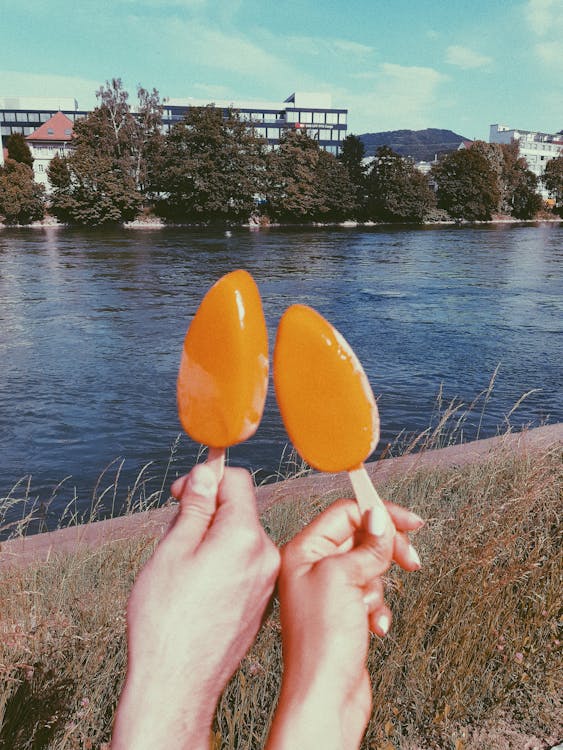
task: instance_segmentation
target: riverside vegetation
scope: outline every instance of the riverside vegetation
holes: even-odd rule
[[[563,708],[560,688],[561,656],[559,636],[561,564],[560,520],[562,484],[561,445],[523,456],[504,450],[501,443],[486,461],[460,469],[415,470],[381,487],[383,495],[411,508],[428,520],[415,541],[424,564],[421,573],[406,575],[395,567],[387,578],[387,593],[395,620],[388,638],[372,638],[369,662],[374,688],[374,713],[362,746],[366,750],[419,750],[430,748],[501,750],[524,746],[543,747],[563,734]],[[109,748],[112,721],[126,666],[124,611],[135,575],[154,547],[154,539],[140,538],[51,557],[47,563],[0,567],[0,748],[17,750]],[[217,709],[212,747],[231,749],[262,748],[276,702],[281,666],[279,621],[274,607],[254,646],[227,687]],[[321,496],[304,495],[270,509],[261,520],[276,543],[283,543],[336,497],[334,493]]]
[[[49,197],[33,180],[31,155],[23,137],[15,135],[9,139],[7,164],[0,169],[0,214],[6,222],[26,224],[43,217],[46,205],[50,214],[65,223],[95,226],[128,222],[148,213],[175,223],[226,224],[285,222],[338,222],[346,220],[420,223],[439,220],[490,220],[497,214],[530,220],[542,212],[542,200],[538,192],[538,181],[518,152],[518,144],[502,145],[477,141],[469,148],[447,154],[424,176],[411,162],[383,145],[369,166],[363,163],[364,147],[359,138],[351,134],[344,141],[338,158],[320,148],[303,127],[285,131],[277,150],[268,150],[266,141],[232,109],[224,118],[222,109],[211,106],[190,108],[183,119],[173,124],[167,134],[162,133],[162,102],[157,91],[138,88],[135,115],[120,79],[113,79],[97,91],[98,107],[75,123],[72,154],[52,159],[47,173],[53,190]],[[556,203],[551,215],[563,215],[563,156],[548,162],[543,181]]]

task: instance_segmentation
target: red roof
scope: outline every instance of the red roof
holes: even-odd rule
[[[68,141],[72,140],[73,122],[65,115],[59,111],[32,133],[25,138],[29,141]]]

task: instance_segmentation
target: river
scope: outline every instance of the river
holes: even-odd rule
[[[242,266],[253,274],[261,291],[272,344],[279,315],[296,301],[314,306],[338,328],[357,351],[378,399],[382,425],[382,446],[425,429],[437,420],[437,395],[468,404],[485,389],[498,366],[494,389],[484,406],[484,396],[465,420],[457,438],[487,437],[506,427],[506,416],[524,393],[533,391],[509,418],[513,427],[562,420],[561,367],[563,356],[561,317],[563,226],[544,224],[425,228],[331,228],[210,231],[171,229],[89,231],[60,228],[0,230],[0,497],[26,495],[48,505],[49,527],[71,500],[76,511],[84,510],[120,472],[118,493],[107,493],[103,503],[119,505],[145,463],[146,492],[159,488],[173,450],[166,481],[195,462],[198,449],[180,431],[175,405],[175,381],[184,333],[206,289],[224,273]],[[254,439],[231,450],[230,462],[256,470],[261,479],[276,473],[287,440],[270,391],[263,421]]]

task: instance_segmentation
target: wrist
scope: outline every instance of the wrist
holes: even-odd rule
[[[272,724],[266,750],[291,750],[297,747],[301,750],[343,750],[348,747],[346,743],[345,729],[342,723],[344,713],[344,704],[334,699],[335,691],[322,685],[312,685],[307,688],[300,684],[297,689],[283,684],[280,696]]]
[[[209,740],[214,706],[205,707],[205,711],[198,709],[197,701],[180,703],[177,696],[165,696],[162,692],[154,694],[146,683],[144,687],[135,687],[128,677],[122,692],[116,713],[110,750],[209,750]],[[179,710],[170,710],[174,706],[179,706]]]

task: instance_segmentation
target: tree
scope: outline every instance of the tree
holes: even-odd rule
[[[268,174],[267,197],[268,211],[272,218],[281,219],[288,221],[306,221],[318,214],[319,200],[317,178],[317,168],[320,150],[318,143],[309,136],[305,130],[297,129],[285,131],[280,140],[279,148],[268,155]]]
[[[475,141],[471,147],[485,157],[496,176],[499,195],[497,211],[523,219],[533,218],[541,206],[541,198],[537,192],[537,178],[529,169],[525,158],[521,157],[519,151],[519,144],[515,142],[508,144],[487,143],[482,141]]]
[[[365,148],[363,143],[357,135],[349,134],[342,143],[341,149],[338,159],[346,168],[353,187],[355,200],[355,213],[359,218],[363,217],[366,200],[366,168],[363,162],[365,155]]]
[[[425,176],[417,170],[413,164],[388,147],[379,147],[367,179],[367,215],[369,219],[394,222],[423,222],[436,204],[435,196]]]
[[[33,160],[29,146],[24,136],[20,133],[13,133],[8,139],[6,144],[9,158],[19,163],[27,165],[31,168],[33,165]]]
[[[520,167],[514,170],[512,189],[511,204],[511,213],[515,218],[522,219],[532,219],[541,208],[543,202],[541,197],[537,191],[539,181],[536,175],[530,170],[524,167]]]
[[[563,217],[563,154],[549,161],[546,166],[543,177],[543,182],[546,188],[556,203],[556,211]]]
[[[30,166],[7,158],[5,165],[0,168],[0,213],[4,218],[5,222],[11,224],[28,224],[34,221],[42,219],[44,214],[44,187],[36,183],[33,178],[33,172]]]
[[[311,218],[318,221],[340,221],[352,216],[356,208],[355,190],[346,167],[332,154],[320,148],[315,173],[315,187],[317,194],[317,206]]]
[[[134,116],[128,103],[128,93],[124,90],[120,79],[113,79],[97,92],[99,104],[92,112],[75,123],[72,154],[61,161],[53,159],[47,173],[53,188],[51,210],[59,219],[72,223],[98,225],[121,222],[134,219],[138,213],[143,199],[141,189],[146,178],[145,156],[148,144],[159,129],[160,117],[157,91],[150,93],[139,87],[140,109],[139,119]]]
[[[476,149],[470,148],[452,152],[441,159],[432,169],[432,174],[438,188],[438,206],[446,210],[453,218],[471,221],[490,220],[499,206],[500,194],[497,176],[486,157]]]
[[[248,219],[256,205],[256,196],[262,192],[265,169],[265,142],[256,136],[255,132],[232,111],[225,118],[221,109],[211,105],[204,107],[194,107],[189,109],[184,119],[173,126],[166,139],[164,149],[161,153],[159,174],[154,188],[162,194],[156,210],[163,216],[177,220],[212,222],[228,222]]]

